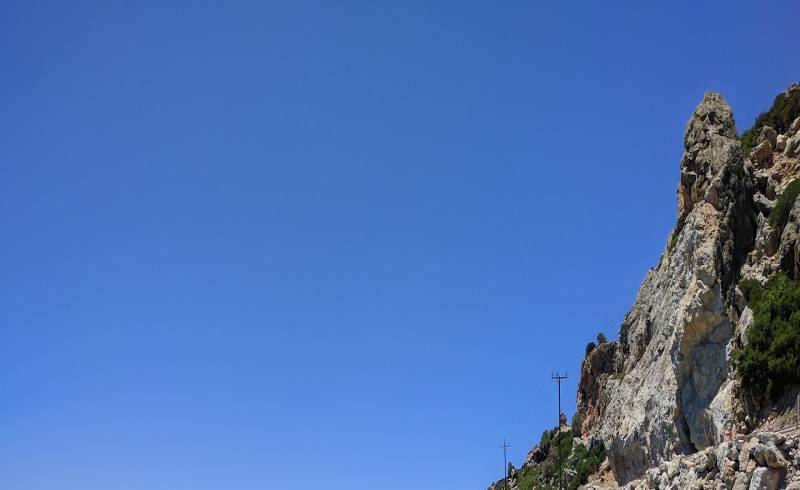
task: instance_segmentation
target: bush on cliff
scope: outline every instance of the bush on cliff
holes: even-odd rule
[[[606,451],[603,443],[598,440],[593,440],[588,450],[585,446],[580,444],[576,446],[572,459],[573,463],[572,466],[575,472],[574,476],[570,482],[568,488],[572,490],[576,489],[587,482],[590,475],[596,472],[606,457]]]
[[[576,411],[573,416],[572,421],[572,425],[571,425],[573,437],[581,437],[582,432],[583,418],[582,414],[578,411]]]
[[[773,209],[769,214],[768,221],[771,226],[778,229],[783,228],[788,220],[790,212],[800,192],[800,178],[791,183],[778,198]]]
[[[517,485],[518,490],[549,490],[559,488],[558,484],[562,474],[572,473],[573,475],[566,487],[570,490],[574,490],[587,482],[590,475],[598,471],[600,465],[606,457],[606,451],[601,441],[594,440],[588,448],[581,444],[574,444],[572,431],[558,431],[554,429],[544,433],[538,446],[544,456],[540,463],[525,466],[518,472]]]
[[[750,287],[748,305],[753,311],[754,319],[746,334],[747,344],[737,349],[733,355],[734,365],[742,379],[743,385],[753,393],[762,393],[774,400],[782,395],[786,386],[800,383],[800,281],[794,281],[781,273],[770,280],[762,287]]]
[[[751,279],[744,279],[739,282],[738,286],[743,295],[745,300],[749,302],[751,297],[758,292],[761,288],[761,284],[758,280],[750,278]]]
[[[668,253],[671,253],[675,247],[677,243],[680,233],[685,225],[686,216],[685,215],[679,219],[674,230],[673,231],[670,237],[670,240],[668,244]]]
[[[745,157],[749,156],[751,150],[755,147],[762,128],[769,125],[779,133],[785,133],[794,119],[800,116],[800,90],[790,90],[788,98],[784,93],[778,94],[769,110],[759,115],[751,128],[747,130],[741,135],[742,155]]]

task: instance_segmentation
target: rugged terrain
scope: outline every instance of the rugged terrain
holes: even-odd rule
[[[796,83],[776,98],[771,110],[760,117],[755,126],[740,136],[730,107],[721,94],[707,92],[687,122],[677,191],[678,211],[676,228],[667,241],[658,265],[647,273],[633,305],[620,326],[619,339],[587,350],[579,383],[577,412],[572,428],[563,427],[549,437],[569,432],[569,443],[564,442],[566,453],[553,460],[558,468],[576,476],[581,467],[580,449],[603,446],[605,459],[594,471],[595,486],[622,486],[662,488],[775,488],[788,486],[795,478],[796,436],[758,430],[760,425],[787,410],[797,392],[794,380],[779,380],[771,397],[764,397],[765,387],[744,383],[737,371],[734,352],[748,342],[748,330],[755,319],[741,284],[760,285],[779,274],[800,280],[800,184],[790,186],[800,175],[800,88]],[[509,470],[508,488],[555,488],[559,483],[539,470],[543,441],[532,450],[519,470]],[[580,482],[573,478],[568,487],[576,488]],[[522,482],[523,474],[536,476]]]

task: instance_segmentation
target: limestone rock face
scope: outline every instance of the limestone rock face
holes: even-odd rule
[[[586,432],[590,428],[603,416],[605,407],[602,395],[610,377],[614,374],[618,342],[607,342],[599,345],[588,354],[581,366],[581,374],[578,388],[577,401],[577,410],[584,415],[582,432]]]
[[[768,221],[789,184],[800,178],[800,117],[795,119],[783,135],[766,126],[760,130],[757,147],[743,158],[731,109],[720,95],[708,92],[692,114],[684,134],[684,151],[680,163],[677,227],[657,267],[647,273],[633,306],[623,320],[617,344],[586,358],[578,391],[578,408],[584,416],[583,435],[603,439],[616,481],[635,489],[643,476],[649,486],[669,488],[695,488],[703,472],[702,487],[730,488],[771,488],[788,473],[800,483],[800,451],[780,440],[738,439],[732,447],[731,434],[751,431],[770,409],[756,404],[743,390],[732,367],[731,354],[735,348],[746,343],[753,315],[737,286],[742,278],[763,281],[779,270],[800,280],[800,198],[791,206],[787,223]],[[689,454],[700,457],[685,468],[673,460]]]
[[[771,147],[775,148],[777,144],[777,138],[778,134],[773,128],[768,126],[764,126],[761,131],[759,135],[758,142],[760,143],[764,141],[769,142]]]
[[[766,432],[758,428],[770,412],[779,413],[795,401],[793,393],[783,405],[755,402],[752,391],[741,385],[731,364],[732,351],[747,342],[754,315],[737,285],[744,279],[763,282],[776,272],[784,272],[800,281],[800,198],[791,204],[785,192],[789,185],[800,178],[800,117],[796,117],[782,135],[767,127],[760,129],[757,147],[748,155],[742,155],[732,111],[721,95],[707,92],[687,123],[677,191],[678,207],[677,225],[657,266],[646,273],[632,308],[623,320],[618,341],[598,345],[582,363],[576,403],[582,417],[581,438],[585,443],[601,439],[608,453],[597,478],[582,488],[670,489],[674,488],[711,489],[785,488],[800,490],[800,433]],[[537,445],[525,458],[524,468],[544,462],[547,454]],[[770,215],[790,204],[788,219],[769,220]],[[517,476],[509,482],[509,488],[517,488]],[[781,119],[776,126],[782,130],[788,126]],[[800,86],[792,85],[786,97]]]
[[[685,150],[680,163],[681,177],[678,193],[678,220],[682,225],[673,249],[665,251],[659,266],[647,273],[633,307],[624,319],[614,362],[617,375],[606,378],[600,401],[591,392],[591,383],[582,382],[594,407],[603,407],[604,416],[598,420],[596,432],[604,440],[617,481],[625,482],[642,475],[646,469],[680,452],[689,452],[715,445],[731,423],[729,347],[740,312],[735,285],[739,270],[755,239],[753,180],[743,161],[731,109],[719,94],[707,93],[690,118],[685,133]]]
[[[721,137],[728,140],[734,140],[738,137],[732,112],[729,106],[719,94],[709,92],[705,94],[703,101],[696,109],[684,132],[684,156],[681,162],[681,180],[678,189],[678,215],[679,221],[685,218],[696,202],[702,198],[704,190],[708,184],[707,180],[718,172],[719,168],[714,166],[720,164],[720,159],[715,157],[712,142],[715,138]]]
[[[785,271],[791,277],[795,279],[800,279],[800,200],[796,200],[790,212],[788,221],[784,227],[781,237],[778,253],[781,270]]]
[[[773,162],[772,157],[772,147],[769,141],[761,141],[752,151],[750,157],[757,168],[769,168]]]

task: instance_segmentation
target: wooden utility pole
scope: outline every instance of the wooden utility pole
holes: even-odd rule
[[[504,486],[505,490],[508,490],[507,478],[508,478],[507,452],[507,448],[511,446],[508,444],[504,438],[503,444],[499,447],[503,449],[504,463],[504,478],[503,476]]]
[[[562,375],[557,372],[551,375],[551,378],[557,381],[558,389],[558,420],[557,427],[560,431],[561,421],[561,417],[560,394],[560,389],[561,381],[567,378],[566,372]]]
[[[551,378],[557,382],[558,388],[558,419],[556,432],[556,436],[560,439],[561,427],[561,416],[560,393],[560,389],[561,381],[567,378],[567,374],[566,372],[562,375],[557,372],[553,374],[552,373]],[[559,464],[561,467],[561,471],[559,477],[559,488],[563,489],[563,474],[564,470],[563,465]],[[559,455],[559,462],[560,464],[563,458],[561,452],[561,443],[557,440]]]

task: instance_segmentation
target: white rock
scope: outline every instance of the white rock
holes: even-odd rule
[[[777,136],[776,141],[775,150],[781,152],[786,148],[787,137],[785,134],[781,134]]]
[[[798,151],[800,148],[800,133],[796,133],[794,136],[787,140],[786,144],[786,148],[784,150],[784,154],[789,157],[792,157],[799,153]]]
[[[753,148],[750,154],[750,159],[755,167],[758,169],[768,168],[773,164],[772,154],[773,148],[769,141],[763,141]]]
[[[701,449],[717,445],[716,435],[730,422],[735,397],[727,380],[729,369],[727,348],[739,315],[725,305],[733,284],[723,284],[723,277],[731,277],[734,260],[731,251],[743,248],[737,241],[755,233],[755,223],[748,224],[752,207],[753,185],[742,162],[732,112],[722,97],[716,94],[707,94],[688,123],[685,133],[685,152],[682,159],[678,209],[684,225],[673,249],[667,253],[657,268],[650,271],[641,286],[634,306],[624,319],[620,334],[618,367],[624,367],[626,375],[606,385],[596,406],[603,407],[604,416],[596,429],[604,441],[614,473],[621,483],[641,476],[646,469],[671,456],[677,449],[690,444]],[[713,182],[718,189],[711,204],[703,200]],[[677,419],[687,422],[681,426],[674,424]]]
[[[750,482],[749,490],[777,490],[780,479],[780,473],[775,469],[764,467],[759,467],[754,472]]]
[[[769,126],[764,126],[762,128],[757,141],[760,143],[765,141],[769,142],[771,147],[774,148],[776,145],[777,132],[773,128]]]
[[[680,469],[680,462],[677,460],[672,460],[666,463],[666,474],[669,479],[674,478],[678,473]]]
[[[784,468],[788,465],[780,450],[773,444],[769,442],[765,448],[764,455],[766,463],[769,467],[780,469]]]
[[[746,474],[742,472],[736,473],[736,479],[734,484],[731,490],[748,490],[749,480]]]
[[[800,130],[800,117],[797,117],[791,124],[787,132],[787,134],[792,135],[796,133]]]

